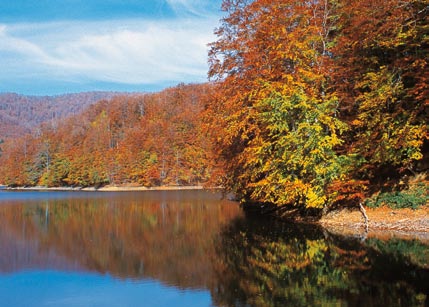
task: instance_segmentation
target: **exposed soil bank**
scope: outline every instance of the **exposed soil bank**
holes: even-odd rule
[[[362,213],[358,210],[341,210],[330,213],[323,217],[318,223],[322,225],[327,231],[337,234],[349,236],[374,237],[382,239],[387,239],[395,237],[405,239],[417,239],[429,243],[429,207],[425,206],[418,210],[406,209],[402,209],[394,210],[386,207],[373,209],[366,207],[366,213],[368,217],[368,232],[366,229]]]

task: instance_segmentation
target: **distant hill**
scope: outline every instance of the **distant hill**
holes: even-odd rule
[[[35,127],[46,121],[53,120],[58,120],[67,116],[80,113],[90,105],[102,100],[109,100],[115,96],[126,95],[126,93],[114,92],[82,92],[84,93],[67,94],[55,96],[27,96],[14,93],[0,93],[0,139],[4,139],[10,137],[16,137],[31,131],[31,128]]]

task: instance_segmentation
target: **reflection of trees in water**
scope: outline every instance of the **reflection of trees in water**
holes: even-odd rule
[[[211,290],[214,304],[221,306],[316,306],[324,305],[375,306],[423,306],[428,299],[425,295],[429,292],[429,247],[415,241],[384,241],[369,239],[364,243],[324,234],[319,228],[243,217],[236,205],[216,200],[206,200],[152,199],[143,203],[137,199],[103,199],[90,199],[52,200],[31,205],[16,204],[0,206],[0,254],[13,255],[11,251],[7,252],[4,248],[13,248],[13,238],[17,242],[29,242],[30,249],[26,249],[28,258],[34,258],[33,268],[38,268],[41,255],[55,254],[77,264],[68,268],[84,269],[107,273],[122,278],[153,278],[165,283],[183,288],[207,288]],[[9,264],[3,261],[16,262],[16,257],[1,257],[0,266],[7,265],[19,270],[19,263]]]
[[[48,207],[43,203],[28,206],[24,205],[2,206],[0,210],[0,218],[1,228],[18,238],[31,242],[38,241],[39,250],[33,250],[34,254],[48,251],[52,251],[80,264],[84,268],[102,273],[108,273],[121,278],[153,278],[172,285],[185,288],[208,288],[213,279],[210,260],[213,253],[213,237],[220,232],[221,225],[240,214],[238,206],[230,202],[215,200],[209,198],[208,200],[181,201],[168,199],[162,202],[156,200],[143,202],[136,200],[113,201],[108,199],[90,200],[51,200]]]
[[[261,220],[237,218],[226,227],[216,243],[215,271],[218,285],[211,289],[214,302],[218,305],[225,306],[357,306],[423,306],[428,290],[429,270],[418,263],[412,263],[408,255],[399,253],[395,256],[374,247],[374,243],[363,244],[356,240],[347,240],[329,236],[327,240],[321,231],[315,228]],[[381,246],[388,246],[392,243],[377,241]],[[427,252],[429,247],[420,244],[420,248]]]

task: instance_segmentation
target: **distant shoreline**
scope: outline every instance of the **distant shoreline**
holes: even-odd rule
[[[12,191],[77,191],[100,192],[117,192],[146,191],[165,191],[188,190],[195,190],[214,189],[212,188],[206,188],[202,186],[198,185],[194,186],[158,186],[154,187],[132,186],[111,186],[109,185],[98,188],[94,187],[46,187],[42,186],[26,187],[14,187],[0,186],[0,189]]]

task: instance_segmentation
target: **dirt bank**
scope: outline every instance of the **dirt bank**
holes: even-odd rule
[[[395,237],[406,239],[418,239],[429,243],[429,207],[427,206],[417,210],[405,209],[394,210],[389,208],[375,208],[377,209],[366,208],[366,213],[369,219],[367,231],[362,213],[358,210],[344,210],[332,212],[323,217],[319,222],[323,227],[329,231],[337,234],[367,237],[374,237],[387,239]]]

